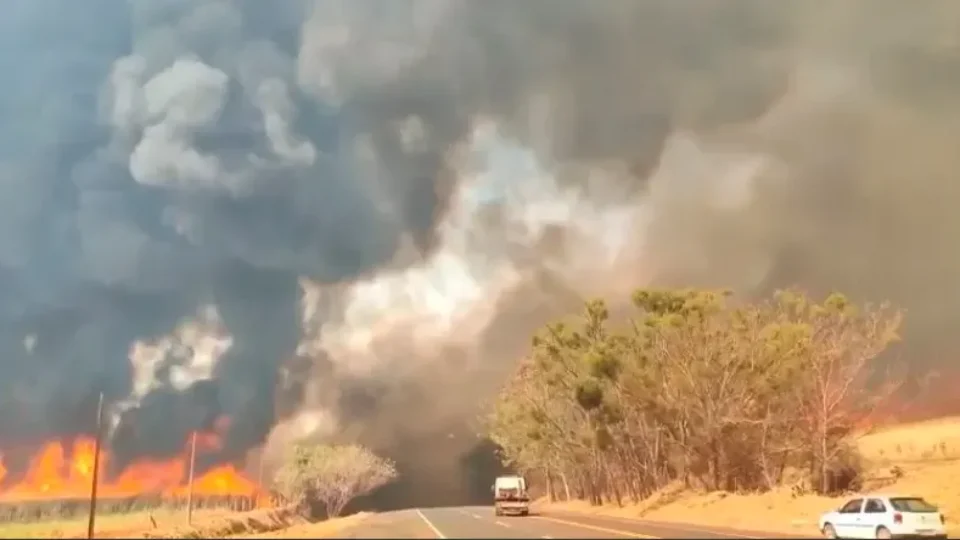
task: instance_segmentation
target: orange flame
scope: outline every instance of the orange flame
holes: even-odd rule
[[[25,475],[14,484],[8,484],[10,475],[0,452],[0,502],[81,499],[90,495],[95,459],[95,441],[89,437],[77,437],[69,447],[61,441],[48,441],[33,458]],[[189,457],[169,460],[142,460],[132,463],[113,479],[106,476],[110,460],[110,454],[101,450],[98,484],[98,497],[117,499],[149,494],[172,498],[185,498],[188,493]],[[246,477],[232,465],[225,464],[206,471],[194,479],[193,492],[195,496],[238,496],[255,497],[259,503],[268,498],[257,484]],[[197,433],[197,453],[219,447],[219,439],[214,435]]]

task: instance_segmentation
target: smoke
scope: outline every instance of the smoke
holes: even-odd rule
[[[494,392],[538,325],[592,295],[616,295],[647,283],[721,285],[752,293],[789,283],[897,302],[907,308],[912,362],[936,362],[951,355],[960,260],[952,240],[960,230],[954,134],[960,132],[960,8],[948,0],[846,2],[836,6],[742,0],[721,3],[413,0],[393,1],[8,0],[0,26],[0,186],[0,443],[12,445],[89,429],[98,391],[106,392],[117,461],[176,452],[188,432],[226,418],[226,460],[266,442],[268,454],[299,436],[361,441],[399,459],[426,497],[457,492],[461,459],[475,447],[470,421]]]

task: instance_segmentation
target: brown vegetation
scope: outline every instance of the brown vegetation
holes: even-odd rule
[[[797,535],[816,535],[817,519],[824,512],[839,507],[850,496],[799,496],[788,486],[759,493],[696,492],[672,484],[637,504],[590,506],[586,501],[576,501],[549,503],[543,499],[540,503],[541,508],[596,513],[628,518],[668,521]],[[950,537],[960,536],[960,525],[955,518],[960,515],[960,492],[956,488],[960,472],[960,417],[949,417],[916,423],[888,426],[857,437],[855,446],[864,463],[862,478],[863,492],[907,493],[921,496],[936,504],[947,517],[947,526]]]
[[[370,514],[361,512],[340,518],[329,519],[319,522],[307,522],[272,531],[254,534],[246,534],[241,537],[245,538],[325,538],[333,536],[345,529],[353,527],[365,520]]]
[[[115,537],[127,538],[131,537],[148,538],[207,538],[244,537],[254,534],[285,529],[303,522],[304,518],[292,506],[283,508],[255,510],[248,512],[219,515],[197,520],[190,526],[170,526],[137,533],[126,532]],[[109,537],[104,535],[100,537]]]
[[[148,508],[131,506],[125,507],[108,508],[97,516],[96,527],[97,536],[103,538],[118,538],[141,537],[160,534],[167,530],[176,529],[180,530],[186,527],[186,512],[184,508],[167,506]],[[48,505],[43,516],[32,515],[0,523],[0,538],[86,538],[87,524],[87,513],[67,508],[63,513],[57,513],[54,506]],[[221,521],[234,516],[255,515],[255,512],[243,513],[236,512],[228,508],[202,508],[194,511],[193,520],[195,524],[201,526],[212,521]]]
[[[227,509],[194,511],[192,526],[185,523],[186,514],[183,509],[158,508],[127,513],[108,514],[99,517],[96,536],[100,538],[247,538],[256,537],[295,538],[324,536],[363,519],[366,514],[358,514],[342,519],[330,519],[315,523],[308,520],[298,509],[290,507],[236,512]],[[64,519],[18,523],[8,523],[0,525],[0,538],[86,538],[86,518],[73,517]]]
[[[291,448],[283,465],[275,475],[276,489],[290,505],[306,512],[311,516],[320,514],[325,518],[334,518],[339,516],[348,503],[357,497],[365,495],[394,480],[398,475],[393,462],[377,456],[364,447],[356,445],[345,445],[341,446],[298,444]],[[320,512],[314,511],[319,506]]]
[[[837,293],[819,303],[796,291],[784,291],[761,303],[734,303],[727,293],[714,291],[643,291],[633,295],[638,311],[630,321],[614,325],[602,300],[588,303],[582,317],[573,324],[553,323],[535,337],[531,351],[497,400],[489,422],[490,435],[500,445],[506,463],[539,480],[553,500],[585,499],[592,504],[638,502],[671,484],[711,491],[763,493],[789,483],[795,495],[807,492],[829,494],[862,487],[861,458],[849,438],[894,390],[893,380],[874,361],[896,338],[902,315],[888,306],[856,306]]]
[[[0,537],[85,537],[89,512],[89,500],[67,500],[61,501],[41,500],[36,501],[6,502],[0,505]],[[96,529],[98,536],[119,534],[123,536],[183,524],[186,518],[186,501],[146,496],[115,500],[99,500],[97,506]],[[194,520],[202,521],[214,517],[236,515],[254,508],[254,501],[247,497],[226,497],[197,497],[194,501]]]

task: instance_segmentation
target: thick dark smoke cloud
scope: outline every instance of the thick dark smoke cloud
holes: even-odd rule
[[[296,80],[301,28],[313,8],[309,3],[288,2],[266,9],[262,2],[102,1],[87,3],[14,1],[4,8],[2,64],[9,79],[0,96],[3,118],[0,170],[4,188],[0,245],[4,327],[3,394],[6,423],[0,435],[6,442],[90,429],[90,405],[99,389],[114,401],[134,391],[128,352],[134,341],[162,336],[205,303],[215,303],[234,345],[216,367],[214,387],[176,388],[164,380],[121,418],[117,447],[135,453],[178,450],[186,432],[208,419],[224,415],[245,420],[231,423],[230,448],[242,450],[260,442],[274,420],[272,397],[279,363],[293,355],[300,334],[299,275],[325,282],[348,281],[389,261],[401,238],[429,250],[432,218],[441,203],[430,183],[440,172],[412,163],[384,178],[361,171],[362,160],[352,158],[352,140],[359,123],[344,107],[312,98]]]
[[[555,0],[286,1],[238,0],[6,0],[0,26],[0,324],[0,446],[88,430],[98,390],[106,391],[114,413],[113,444],[122,459],[178,451],[188,431],[228,416],[227,452],[234,457],[263,442],[273,424],[306,408],[329,437],[361,440],[401,460],[410,471],[430,471],[442,450],[452,472],[474,446],[464,427],[498,385],[537,324],[575,305],[584,294],[617,293],[650,281],[726,285],[750,293],[789,283],[895,300],[909,309],[911,358],[931,362],[951,354],[960,266],[956,135],[960,130],[960,10],[952,0],[845,2],[831,7],[796,1],[735,0],[715,3]],[[476,332],[450,325],[425,333],[413,322],[389,328],[368,326],[352,314],[364,303],[354,285],[391,282],[388,276],[442,256],[464,259],[482,287],[485,269],[507,267],[517,277],[507,293],[490,288],[476,299]],[[477,124],[495,124],[500,144],[530,152],[538,171],[507,168],[499,182],[528,193],[511,205],[491,194],[486,208],[450,224],[472,172],[493,167],[469,149]],[[198,357],[232,339],[208,378],[196,373]],[[547,220],[535,204],[572,198],[580,202]],[[455,250],[445,230],[453,227],[465,238]],[[556,179],[543,190],[531,175]],[[137,343],[164,344],[150,354]],[[381,302],[381,313],[406,309]],[[363,332],[365,346],[346,339]],[[431,485],[432,494],[459,487]],[[223,337],[199,341],[197,331]]]

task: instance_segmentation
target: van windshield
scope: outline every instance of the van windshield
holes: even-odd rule
[[[930,513],[939,511],[937,507],[918,497],[904,497],[900,498],[891,498],[890,502],[894,509],[900,512],[921,513]]]

